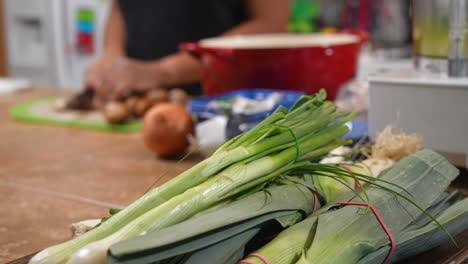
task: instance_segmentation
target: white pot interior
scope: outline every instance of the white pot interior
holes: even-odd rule
[[[203,47],[218,48],[245,49],[256,49],[279,48],[317,47],[348,44],[355,43],[359,41],[358,37],[350,34],[325,34],[321,33],[313,34],[304,34],[283,33],[279,34],[270,34],[248,35],[241,35],[225,37],[210,38],[199,41]]]

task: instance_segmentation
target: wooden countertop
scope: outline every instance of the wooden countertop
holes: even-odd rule
[[[106,216],[108,207],[126,205],[138,198],[155,179],[169,168],[175,161],[160,160],[143,146],[139,133],[128,134],[122,133],[100,132],[65,127],[49,126],[14,122],[8,115],[8,110],[13,104],[37,98],[67,94],[65,91],[49,88],[35,88],[12,94],[0,96],[0,252],[0,264],[13,260],[70,238],[69,225],[74,222]],[[166,180],[193,166],[200,158],[193,155],[167,176]]]
[[[0,96],[0,263],[8,262],[70,238],[69,224],[77,221],[107,216],[107,208],[127,205],[139,197],[154,180],[176,162],[157,158],[142,145],[139,133],[125,134],[91,131],[73,128],[17,123],[8,117],[8,108],[16,103],[37,98],[67,94],[65,91],[51,88],[36,88],[13,94]],[[449,255],[468,250],[468,229],[457,238],[463,249],[457,249],[449,242],[423,255],[409,260],[404,263],[444,263]],[[201,158],[193,155],[167,176],[164,182],[197,163]],[[457,182],[458,187],[466,188],[466,180]]]

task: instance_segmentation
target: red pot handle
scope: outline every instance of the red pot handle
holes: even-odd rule
[[[179,45],[179,49],[187,52],[196,58],[199,59],[205,54],[209,54],[220,58],[227,62],[232,63],[234,62],[234,51],[233,49],[225,48],[214,48],[204,47],[199,44],[200,43],[194,42],[184,42],[180,44]]]

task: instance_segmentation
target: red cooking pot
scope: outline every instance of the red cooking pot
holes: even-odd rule
[[[214,95],[245,88],[264,88],[302,91],[308,94],[314,93],[322,88],[326,89],[329,99],[333,100],[336,96],[340,86],[354,76],[356,71],[359,49],[361,40],[358,36],[351,34],[282,34],[275,34],[232,36],[205,39],[198,42],[187,42],[180,45],[181,49],[187,51],[199,59],[202,65],[202,84],[205,95]]]

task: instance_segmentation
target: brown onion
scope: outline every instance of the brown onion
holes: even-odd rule
[[[188,137],[193,134],[194,126],[191,116],[183,106],[172,103],[159,103],[151,108],[144,117],[143,122],[143,128],[142,133],[144,142],[150,150],[162,157],[174,157],[184,153],[189,144]]]
[[[143,117],[145,114],[153,105],[151,102],[144,97],[138,99],[134,107],[133,114],[137,117]]]
[[[104,115],[107,121],[110,123],[116,124],[117,123],[121,123],[125,121],[129,118],[131,114],[127,109],[124,103],[118,102],[110,102],[105,105],[104,110]]]
[[[174,88],[176,89],[172,89],[169,93],[170,102],[175,103],[185,106],[186,105],[189,99],[189,97],[187,93],[182,89],[178,88]]]
[[[169,93],[164,89],[154,89],[156,90],[151,90],[146,93],[145,98],[149,101],[150,101],[152,105],[157,104],[155,103],[165,102],[169,101]]]
[[[127,98],[126,98],[125,102],[124,102],[128,111],[132,114],[134,114],[135,110],[135,106],[139,99],[137,96],[131,96]]]

